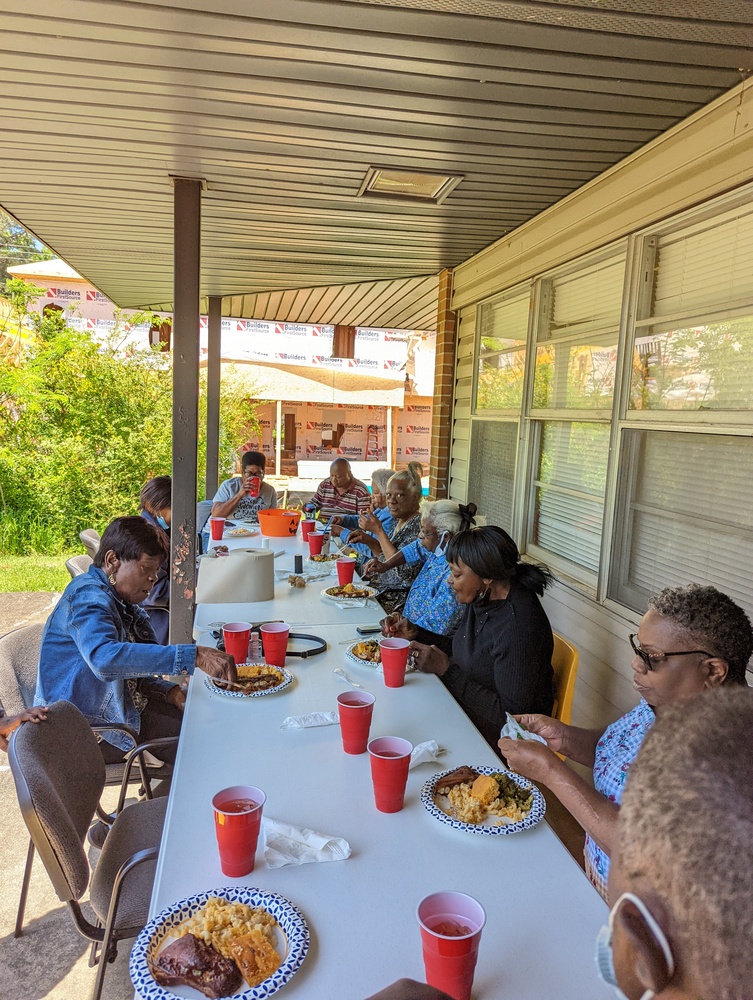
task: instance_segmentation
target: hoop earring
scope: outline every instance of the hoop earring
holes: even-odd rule
[[[113,587],[115,584],[115,577],[114,573],[112,573],[108,575],[108,581]]]
[[[490,590],[490,586],[487,586],[484,590],[479,590],[478,595],[478,599],[482,601],[486,600]]]

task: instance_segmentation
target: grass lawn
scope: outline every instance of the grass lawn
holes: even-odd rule
[[[71,578],[65,566],[65,561],[70,555],[46,556],[39,555],[21,556],[0,555],[0,593],[15,592],[35,592],[39,591],[62,592]]]

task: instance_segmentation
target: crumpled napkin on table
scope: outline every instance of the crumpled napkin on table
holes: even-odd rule
[[[435,741],[426,741],[415,746],[411,754],[411,760],[409,766],[409,770],[422,763],[436,761],[440,755],[446,752],[444,748],[440,748]]]
[[[539,735],[530,732],[526,730],[508,713],[505,714],[507,720],[500,733],[500,738],[505,738],[529,740],[537,741],[547,746],[546,740]]]
[[[264,816],[262,821],[265,835],[265,844],[264,855],[267,866],[271,868],[317,862],[337,861],[346,859],[350,856],[351,848],[347,841],[341,838],[331,837],[306,828],[301,828]]]
[[[281,724],[281,729],[296,729],[339,724],[339,717],[337,712],[333,711],[331,712],[315,712],[299,716],[290,717],[286,717]]]

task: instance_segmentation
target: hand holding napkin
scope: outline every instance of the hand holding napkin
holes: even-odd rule
[[[339,724],[339,719],[338,712],[315,712],[304,715],[292,717],[286,717],[281,724],[281,729],[296,729]]]
[[[337,861],[347,859],[351,852],[350,846],[346,840],[318,833],[306,828],[301,828],[264,816],[263,825],[265,836],[265,862],[269,868],[317,862]]]
[[[537,741],[547,746],[546,740],[538,734],[531,733],[523,728],[513,717],[510,713],[506,713],[507,720],[500,733],[500,738],[505,738],[529,740]]]

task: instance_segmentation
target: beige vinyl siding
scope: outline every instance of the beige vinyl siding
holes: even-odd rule
[[[453,308],[458,311],[546,270],[566,262],[749,181],[753,174],[753,83],[748,80],[669,131],[455,269]]]
[[[464,503],[467,498],[467,470],[469,450],[470,420],[473,393],[474,359],[476,332],[476,307],[472,306],[461,313],[458,319],[455,382],[455,393],[454,398],[449,497]]]
[[[468,463],[470,440],[467,425],[474,396],[465,376],[467,351],[475,351],[475,320],[477,304],[524,281],[543,281],[553,268],[577,262],[591,252],[637,234],[753,182],[753,84],[744,84],[457,268],[455,272],[453,306],[460,316],[456,391],[452,461],[457,472],[451,495],[462,501],[467,500],[467,479],[461,477],[461,463]],[[577,645],[580,659],[573,715],[573,724],[602,728],[635,705],[638,699],[632,685],[631,654],[626,635],[635,630],[641,614],[606,598],[603,586],[599,595],[564,579],[549,590],[543,601],[554,629]],[[729,426],[739,433],[748,414],[741,413],[729,417]],[[516,492],[521,505],[528,503],[531,482]],[[523,410],[522,439],[530,421]],[[725,219],[722,207],[713,220],[718,223]]]

